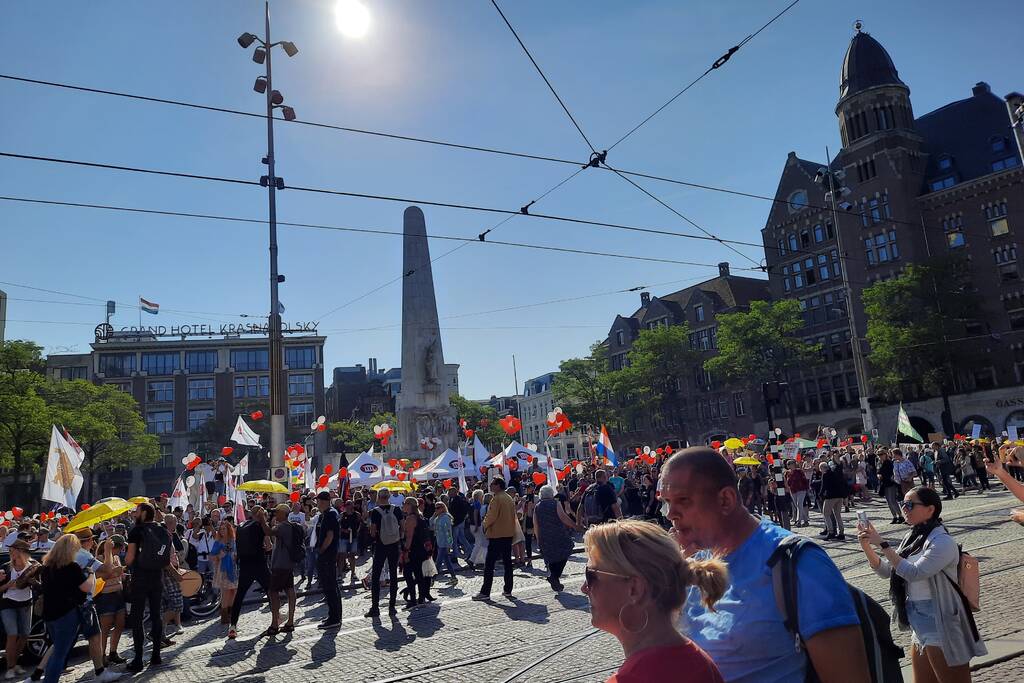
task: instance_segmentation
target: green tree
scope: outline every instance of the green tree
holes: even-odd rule
[[[49,442],[52,421],[49,408],[42,395],[50,383],[40,374],[44,365],[40,347],[33,342],[18,340],[0,342],[0,465],[17,475],[34,471],[38,468]]]
[[[689,325],[681,324],[642,330],[629,351],[627,368],[612,374],[617,394],[627,396],[624,409],[640,408],[674,417],[674,424],[683,424],[683,398],[688,379],[700,365],[702,354],[699,350],[691,349]]]
[[[511,437],[507,436],[499,424],[500,417],[494,407],[475,402],[453,393],[449,399],[452,406],[456,407],[457,420],[465,420],[468,428],[474,430],[484,445],[492,453],[499,448],[500,444],[509,442]],[[521,441],[525,438],[518,434],[514,437]],[[460,432],[460,439],[464,437]]]
[[[878,282],[863,290],[862,298],[867,319],[868,360],[872,368],[872,384],[885,397],[901,400],[923,394],[942,394],[946,413],[943,417],[943,427],[949,433],[955,430],[947,397],[953,389],[953,369],[959,364],[968,364],[977,352],[978,344],[957,344],[946,341],[966,336],[966,323],[979,318],[979,299],[968,283],[967,262],[960,256],[943,256],[924,263],[908,265],[898,277]]]
[[[623,403],[618,400],[623,391],[622,376],[610,369],[606,348],[600,341],[591,346],[590,352],[586,357],[569,359],[561,362],[552,388],[557,402],[575,423],[581,425],[588,424],[598,428],[602,424],[614,423],[620,417],[619,406]]]
[[[93,484],[96,474],[109,470],[151,465],[160,458],[158,436],[146,433],[137,402],[131,395],[110,385],[95,385],[84,380],[54,382],[47,388],[46,397],[53,410],[54,418],[66,428],[81,446],[84,453],[83,472],[86,478],[85,494],[88,501],[93,499]]]
[[[343,453],[361,453],[367,451],[371,445],[378,443],[374,437],[373,427],[380,424],[386,423],[397,429],[397,420],[394,414],[387,412],[375,414],[367,421],[352,419],[333,422],[328,424],[328,433],[332,440],[337,451]]]
[[[810,367],[821,362],[819,345],[806,343],[797,336],[804,325],[799,302],[793,298],[774,302],[753,301],[747,311],[719,315],[717,336],[718,354],[704,361],[704,368],[714,376],[734,386],[759,387],[766,381],[789,381],[791,372],[796,369]],[[790,404],[791,429],[795,430],[793,412]]]

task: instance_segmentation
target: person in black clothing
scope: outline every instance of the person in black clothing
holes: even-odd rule
[[[265,548],[265,541],[271,534],[265,509],[258,505],[253,508],[249,519],[238,527],[236,534],[236,550],[238,562],[238,587],[235,600],[232,605],[229,639],[237,633],[237,626],[243,602],[247,592],[255,580],[269,595],[270,585],[270,575]]]
[[[163,589],[163,568],[170,564],[171,538],[165,527],[155,523],[155,507],[148,503],[140,503],[134,512],[135,522],[127,537],[128,545],[124,563],[131,571],[131,584],[129,598],[130,611],[129,620],[133,635],[134,657],[127,667],[127,671],[138,672],[143,669],[143,649],[145,642],[143,619],[144,608],[148,605],[151,618],[151,638],[153,645],[149,667],[156,667],[162,663],[160,652],[164,644],[161,605]]]
[[[342,610],[337,582],[337,556],[341,532],[338,513],[331,505],[331,494],[322,490],[317,496],[317,502],[320,513],[316,527],[317,551],[317,570],[318,580],[323,590],[325,600],[328,606],[328,615],[317,627],[326,630],[341,626]]]
[[[467,539],[465,525],[471,509],[469,504],[461,490],[456,490],[451,496],[448,506],[450,514],[452,515],[453,543],[451,550],[451,557],[454,567],[459,570],[457,559],[460,553],[464,551],[467,562],[472,552],[472,545]]]
[[[614,518],[621,518],[622,514],[614,486],[608,480],[608,473],[604,470],[597,470],[595,474],[595,492],[597,496],[597,500],[601,513],[601,523],[607,522]]]
[[[880,455],[881,461],[878,469],[879,485],[879,493],[885,497],[892,517],[891,524],[902,524],[902,515],[899,509],[898,501],[901,495],[899,484],[895,479],[894,464],[888,452],[883,450]]]
[[[952,477],[955,470],[955,466],[951,455],[948,448],[933,442],[932,446],[934,455],[935,465],[938,471],[942,481],[943,492],[945,500],[951,500],[960,496],[959,492],[953,482]]]
[[[380,591],[380,579],[385,561],[389,569],[390,585],[389,615],[398,613],[396,606],[398,587],[398,564],[401,537],[400,530],[403,513],[390,504],[390,494],[385,488],[377,492],[377,507],[370,511],[370,532],[375,541],[373,554],[371,576],[371,609],[364,615],[369,618],[379,617],[378,603]],[[387,519],[385,515],[394,516],[394,520]],[[381,536],[384,529],[386,536]]]
[[[339,568],[342,578],[349,567],[351,572],[351,581],[354,585],[357,581],[356,570],[356,559],[359,549],[359,535],[362,519],[360,513],[356,512],[353,500],[348,500],[344,504],[339,521],[340,530],[339,553]]]

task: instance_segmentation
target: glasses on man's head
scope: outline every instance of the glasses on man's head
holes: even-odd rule
[[[585,585],[592,586],[596,585],[598,575],[604,575],[622,579],[628,579],[632,577],[615,573],[597,569],[586,565],[585,570]]]

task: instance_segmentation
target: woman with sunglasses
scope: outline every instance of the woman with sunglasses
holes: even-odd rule
[[[649,522],[629,520],[592,526],[584,535],[584,543],[589,560],[585,572],[586,581],[582,589],[590,600],[592,625],[617,637],[624,650],[625,662],[606,683],[637,683],[653,681],[683,681],[695,683],[723,683],[721,675],[709,656],[676,630],[677,618],[691,586],[698,587],[709,610],[723,594],[727,583],[727,571],[724,563],[717,559],[697,560],[684,558],[675,541],[666,530]]]
[[[890,579],[890,595],[894,609],[892,617],[893,626],[899,630],[912,632],[911,659],[915,683],[958,683],[971,681],[970,659],[987,653],[979,634],[969,606],[960,591],[957,581],[960,553],[956,542],[943,526],[941,518],[942,499],[934,489],[918,485],[907,492],[900,503],[903,517],[912,528],[895,549],[883,540],[872,524],[858,524],[859,540],[871,567],[880,577]],[[871,547],[878,546],[881,555]]]

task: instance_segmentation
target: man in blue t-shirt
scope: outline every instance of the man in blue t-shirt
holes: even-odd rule
[[[800,637],[806,647],[796,648],[794,637],[786,628],[776,603],[768,560],[782,538],[792,533],[751,515],[739,499],[734,469],[716,452],[704,446],[682,450],[667,461],[661,474],[661,498],[668,506],[667,518],[672,522],[672,532],[686,554],[714,552],[722,556],[729,568],[729,586],[713,612],[701,604],[699,592],[692,588],[684,606],[683,629],[692,640],[709,654],[728,683],[804,683],[808,658],[822,683],[870,680],[858,618],[842,574],[824,551],[811,549],[799,555],[797,573]]]

